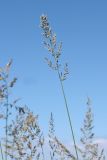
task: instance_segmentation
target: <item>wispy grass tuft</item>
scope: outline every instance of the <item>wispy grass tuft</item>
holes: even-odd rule
[[[5,118],[5,160],[7,160],[7,154],[8,138],[8,126],[9,116],[11,113],[10,108],[11,110],[11,107],[9,103],[9,89],[13,87],[17,79],[18,78],[13,78],[12,82],[11,80],[10,82],[9,77],[10,70],[12,63],[12,58],[4,67],[0,68],[0,100],[2,105],[0,105],[4,107],[2,108],[5,108],[5,113],[3,117],[4,120]]]
[[[66,112],[67,110],[67,115],[70,127],[71,132],[74,145],[76,156],[77,160],[79,159],[78,156],[78,154],[76,144],[74,132],[73,126],[71,120],[69,109],[66,96],[65,93],[64,87],[63,85],[63,81],[67,79],[67,75],[69,74],[68,70],[68,66],[67,62],[64,66],[64,68],[65,69],[61,70],[61,66],[62,64],[60,63],[60,59],[62,48],[62,41],[58,46],[57,43],[57,38],[55,33],[53,33],[50,25],[48,19],[48,17],[44,15],[43,14],[40,18],[40,25],[42,29],[43,41],[44,45],[48,51],[52,58],[53,59],[50,59],[46,57],[45,59],[47,62],[49,67],[57,72],[58,77],[61,85],[61,88],[65,104]]]
[[[94,143],[95,133],[94,135],[93,128],[94,128],[93,121],[94,119],[92,111],[91,102],[90,98],[88,96],[87,101],[87,109],[84,120],[83,125],[83,127],[81,129],[82,136],[80,140],[82,145],[82,146],[81,150],[80,148],[78,148],[82,158],[82,160],[105,160],[104,150],[103,148],[100,152],[99,147],[100,146],[96,143]]]

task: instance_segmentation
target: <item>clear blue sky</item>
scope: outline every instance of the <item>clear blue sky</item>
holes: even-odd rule
[[[44,57],[48,55],[46,50],[43,48],[42,43],[41,31],[39,25],[39,18],[43,12],[48,15],[51,25],[56,33],[59,41],[63,42],[62,62],[68,62],[69,66],[69,72],[70,72],[68,80],[64,84],[72,117],[76,135],[78,139],[80,135],[79,131],[82,123],[84,114],[86,110],[86,102],[87,96],[91,97],[93,104],[93,108],[95,119],[95,127],[96,137],[107,138],[107,126],[106,122],[107,116],[107,1],[105,0],[56,0],[0,0],[0,65],[4,65],[11,57],[14,62],[12,68],[11,76],[18,76],[18,81],[12,94],[15,97],[21,97],[22,101],[19,103],[26,104],[36,113],[40,115],[40,123],[45,131],[48,129],[48,121],[50,116],[50,112],[53,112],[56,126],[56,132],[58,136],[65,140],[69,140],[70,138],[69,127],[67,127],[67,123],[68,123],[66,115],[58,79],[57,75],[48,68],[44,61]]]

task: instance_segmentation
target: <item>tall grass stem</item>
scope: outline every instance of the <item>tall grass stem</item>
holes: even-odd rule
[[[2,160],[4,160],[2,147],[1,140],[0,142],[0,149]]]
[[[78,155],[76,143],[75,138],[73,127],[71,120],[69,109],[66,97],[63,84],[60,76],[59,69],[59,67],[57,71],[58,71],[58,76],[60,81],[62,92],[64,99],[66,109],[69,123],[72,136],[75,150],[77,160],[79,160]]]
[[[8,114],[9,110],[8,106],[9,102],[7,101],[9,101],[8,97],[9,99],[8,94],[8,84],[6,79],[6,75],[4,75],[4,80],[6,88],[6,96],[5,94],[6,98],[6,105],[5,103],[6,109],[6,124],[5,128],[6,126],[5,133],[6,137],[6,141],[5,144],[6,142],[5,146],[6,144],[5,149],[5,160],[7,160],[7,153],[8,139]]]

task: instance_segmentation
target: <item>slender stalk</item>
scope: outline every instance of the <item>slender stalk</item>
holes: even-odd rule
[[[9,112],[8,107],[8,89],[7,87],[6,94],[6,155],[5,156],[6,160],[7,160],[7,152],[8,138],[8,110]]]
[[[67,113],[67,115],[70,127],[73,140],[76,156],[76,159],[78,160],[79,158],[78,159],[78,154],[76,144],[73,128],[71,121],[71,119],[68,106],[66,97],[62,81],[66,79],[66,75],[68,74],[67,68],[65,69],[64,70],[64,75],[61,71],[61,75],[60,73],[59,66],[60,68],[59,59],[61,54],[62,42],[59,46],[57,50],[57,48],[56,45],[57,47],[56,40],[56,34],[53,33],[49,23],[48,20],[47,16],[43,15],[42,17],[41,15],[41,27],[43,30],[43,35],[45,39],[44,42],[45,47],[47,48],[49,52],[52,56],[54,58],[54,62],[51,60],[47,58],[46,59],[48,63],[49,67],[51,67],[51,68],[56,70],[60,81],[62,91],[64,100],[65,101],[65,105]],[[68,65],[64,66],[67,67],[67,66]],[[62,76],[63,74],[63,78]]]
[[[43,158],[43,160],[45,160],[44,148],[43,148],[43,144],[44,144],[44,136],[42,140],[42,135],[43,135],[43,133],[41,134],[39,141],[41,147],[42,158]],[[43,140],[43,141],[42,141]]]
[[[43,160],[45,160],[45,158],[43,146],[41,146],[42,152]]]
[[[4,80],[6,88],[6,96],[5,94],[6,98],[6,105],[5,103],[6,109],[6,122],[5,126],[6,124],[5,128],[6,127],[5,131],[6,139],[5,146],[6,144],[5,148],[6,146],[5,151],[5,160],[7,160],[7,152],[8,138],[8,114],[9,110],[8,105],[8,87],[5,73],[4,76]]]
[[[0,149],[2,160],[4,160],[2,147],[1,142],[0,140]]]
[[[63,84],[60,76],[59,69],[58,67],[57,71],[60,82],[63,95],[64,100],[67,113],[69,123],[72,136],[75,150],[77,160],[79,159],[78,156],[78,154],[76,144],[74,132],[73,127],[71,120],[69,109],[66,97]]]

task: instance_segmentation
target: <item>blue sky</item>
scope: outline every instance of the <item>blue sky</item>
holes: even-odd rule
[[[39,18],[43,13],[48,15],[52,28],[56,32],[58,40],[63,42],[62,62],[68,62],[70,74],[68,80],[64,84],[70,110],[72,115],[73,123],[75,129],[76,137],[79,141],[80,133],[80,128],[82,124],[84,114],[86,110],[86,105],[87,96],[91,97],[92,101],[95,121],[94,120],[96,137],[107,138],[106,118],[107,114],[107,76],[106,72],[107,66],[107,0],[80,0],[73,1],[69,0],[56,0],[52,1],[48,0],[0,0],[0,66],[4,65],[11,57],[13,60],[11,75],[18,77],[17,84],[11,94],[16,98],[18,97],[22,98],[20,104],[27,104],[35,113],[39,114],[41,126],[45,132],[48,130],[48,122],[51,112],[53,112],[55,121],[56,130],[56,134],[65,141],[69,141],[70,137],[69,128],[67,124],[68,123],[66,115],[60,86],[57,75],[48,68],[44,61],[44,57],[48,55],[46,50],[43,48],[41,32],[39,25]]]

